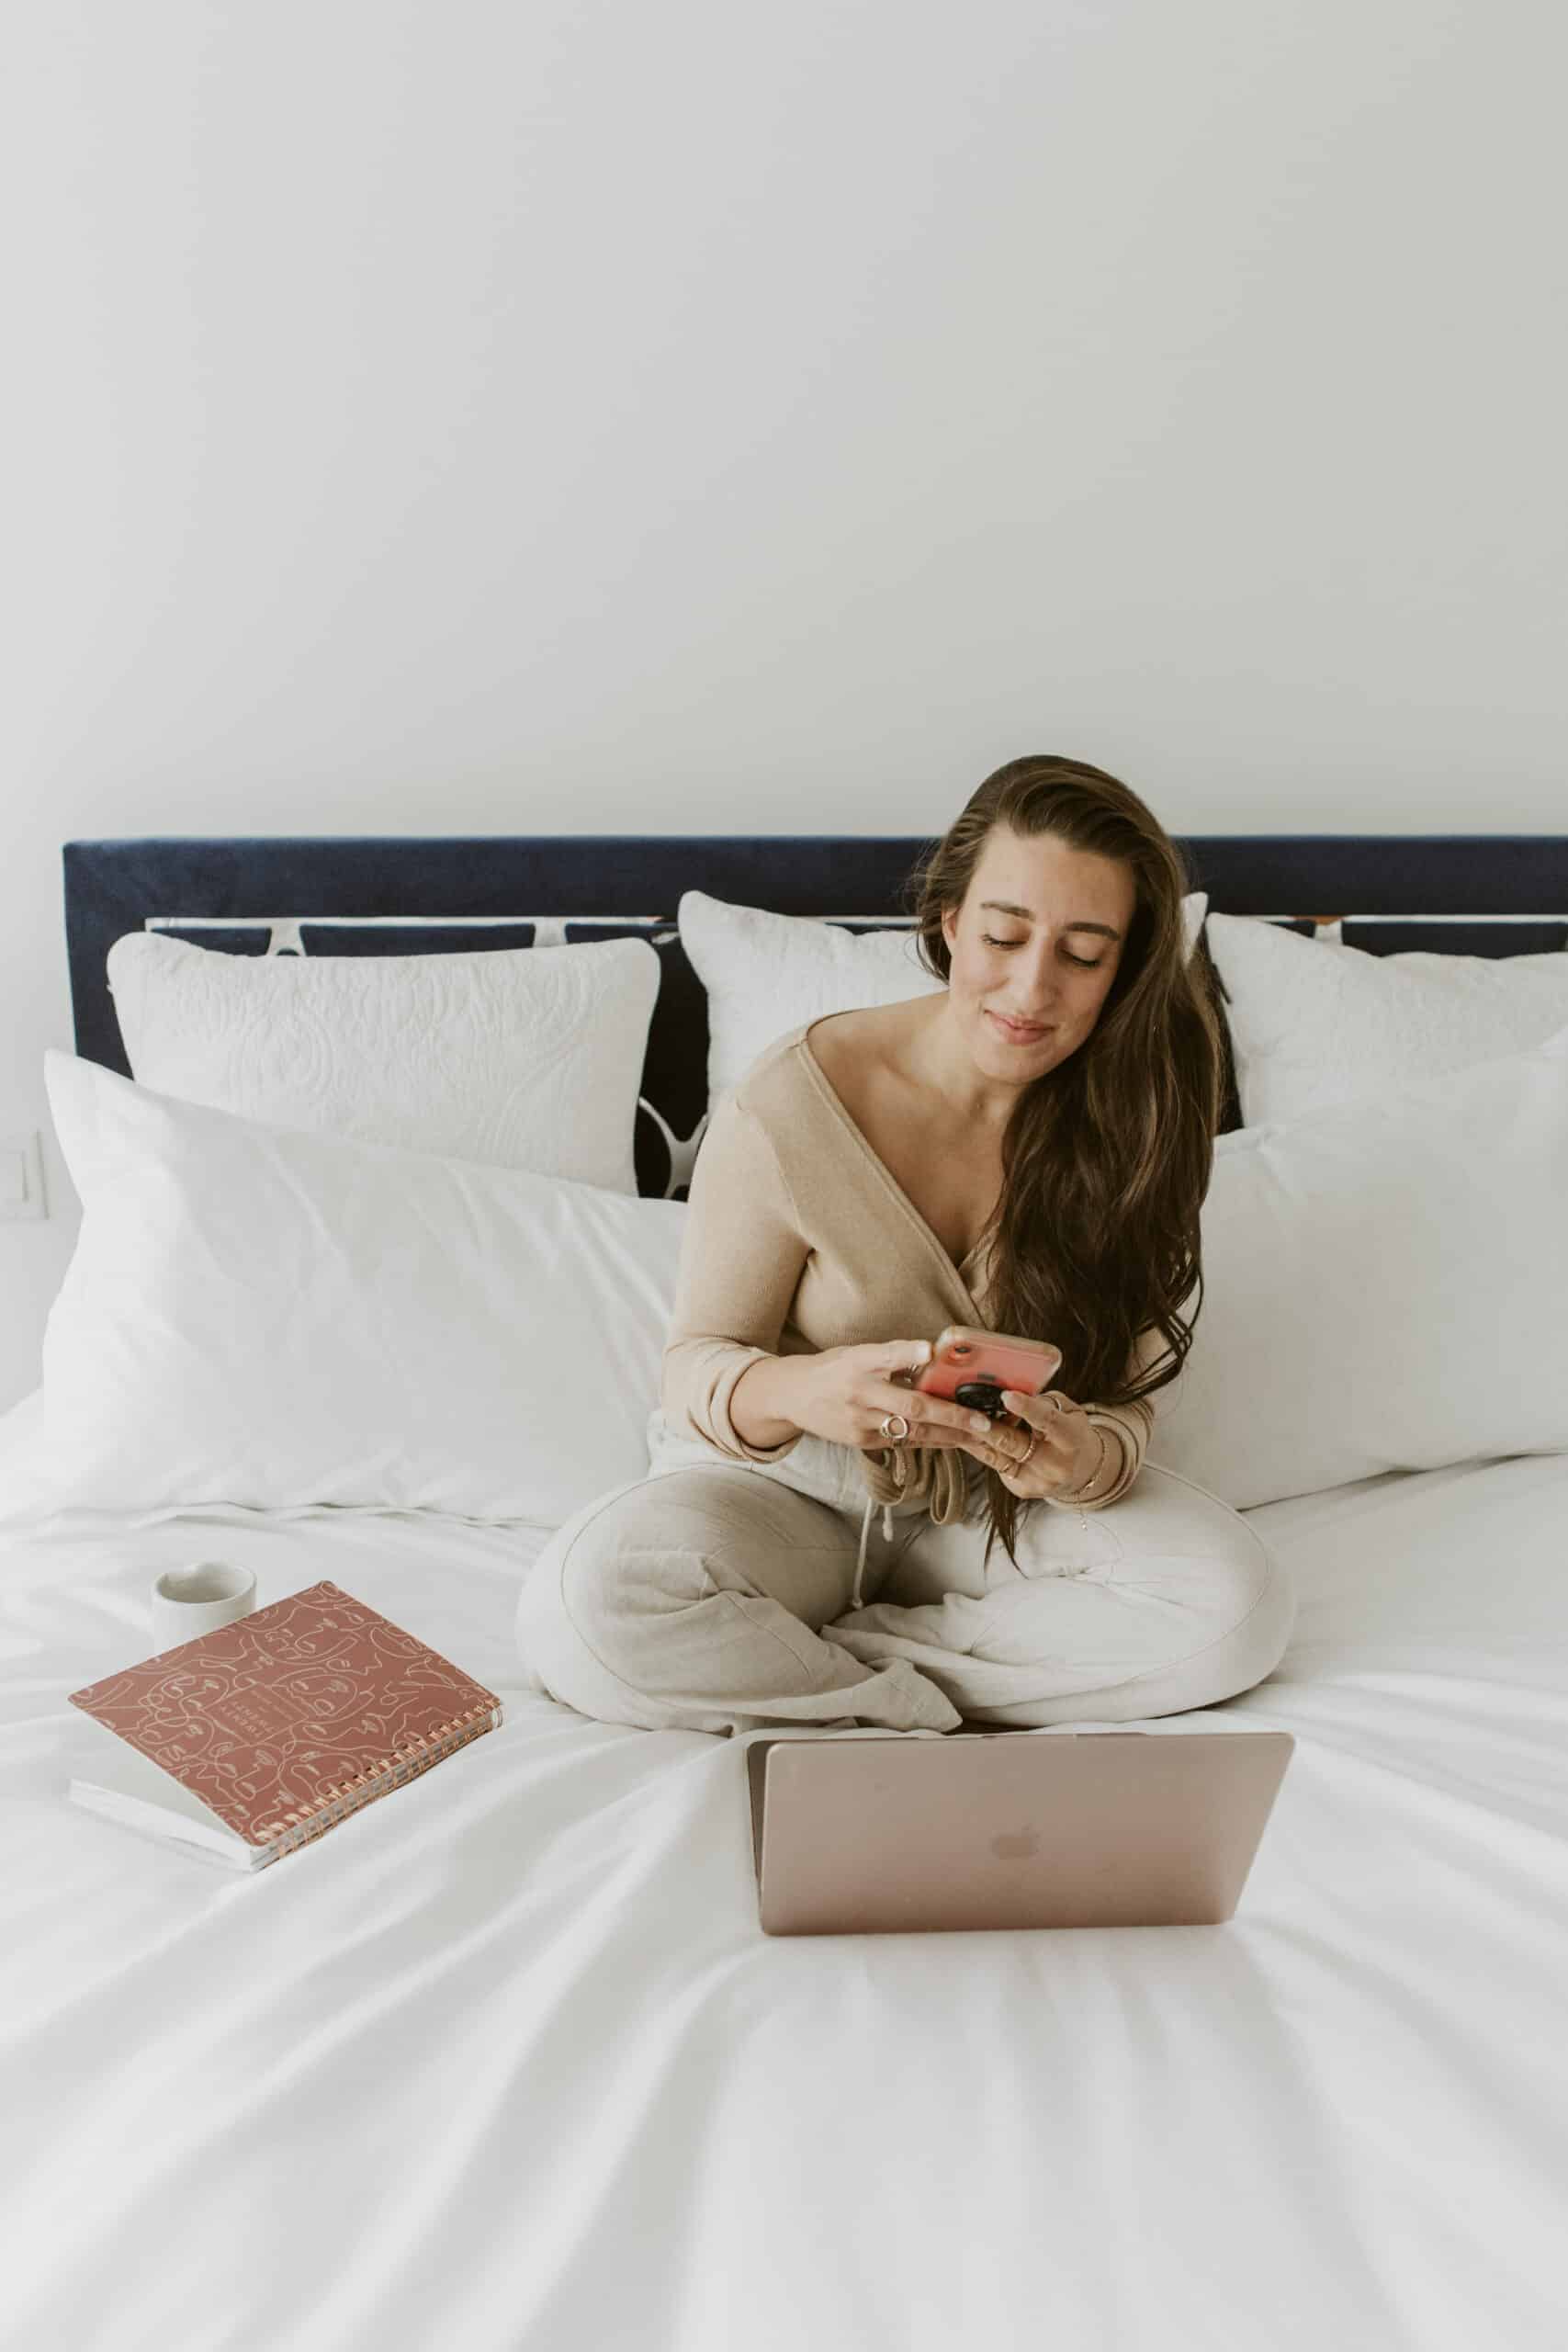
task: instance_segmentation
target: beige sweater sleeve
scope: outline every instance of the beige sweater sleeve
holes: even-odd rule
[[[729,1421],[730,1394],[750,1363],[775,1352],[809,1250],[773,1146],[761,1122],[727,1095],[715,1110],[694,1161],[670,1330],[662,1363],[661,1404],[667,1427],[680,1434],[703,1440],[731,1459],[766,1463],[781,1460],[799,1443],[799,1432],[774,1449],[759,1449],[741,1441]]]
[[[1105,1430],[1114,1462],[1120,1446],[1121,1468],[1111,1485],[1092,1500],[1080,1504],[1051,1498],[1053,1508],[1090,1511],[1106,1508],[1124,1496],[1135,1481],[1146,1452],[1153,1421],[1153,1407],[1146,1397],[1114,1407],[1088,1402],[1084,1408],[1090,1420]],[[1150,1326],[1141,1334],[1133,1352],[1131,1379],[1136,1379],[1167,1351],[1167,1343],[1157,1326]]]

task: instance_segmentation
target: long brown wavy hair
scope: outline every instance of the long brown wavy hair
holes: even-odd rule
[[[1197,885],[1182,853],[1134,790],[1100,768],[1064,756],[1029,755],[1011,761],[988,776],[906,885],[905,902],[918,919],[919,958],[944,982],[952,965],[941,916],[962,906],[987,837],[998,824],[1126,865],[1135,884],[1135,904],[1117,971],[1092,1033],[1070,1057],[1024,1089],[1009,1119],[1002,1145],[1003,1178],[991,1256],[989,1313],[994,1329],[1052,1341],[1063,1351],[1059,1385],[1080,1403],[1123,1404],[1153,1394],[1177,1377],[1190,1348],[1202,1297],[1200,1218],[1224,1099],[1225,1032],[1207,960],[1187,956],[1181,899]],[[1012,1562],[1021,1503],[987,1468],[987,1561],[998,1536]],[[1129,1363],[1140,1333],[1156,1326],[1166,1350],[1129,1385]],[[1198,1300],[1188,1321],[1178,1311],[1196,1288]]]

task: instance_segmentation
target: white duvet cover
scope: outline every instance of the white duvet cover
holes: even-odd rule
[[[38,2352],[1560,2352],[1568,2332],[1560,2250],[1568,2141],[1563,1988],[1568,1925],[1568,1457],[1390,1476],[1251,1513],[1297,1579],[1299,1624],[1281,1672],[1213,1716],[1293,1732],[1298,1745],[1235,1920],[1215,1928],[770,1939],[758,1925],[741,1739],[601,1725],[518,1686],[511,1632],[516,1589],[545,1536],[433,1517],[341,1510],[35,1523],[19,1511],[30,1405],[0,1424],[0,1635],[4,1644],[3,2343]],[[327,1576],[430,1641],[506,1700],[504,1727],[253,1880],[156,1846],[65,1803],[89,1730],[65,1694],[145,1649],[145,1586],[161,1566],[214,1555],[254,1566],[260,1603]]]

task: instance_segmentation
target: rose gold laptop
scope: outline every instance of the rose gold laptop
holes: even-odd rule
[[[1295,1742],[1286,1732],[974,1727],[944,1734],[887,1732],[876,1727],[764,1735],[751,1740],[748,1758],[761,1926],[770,1935],[1223,1923],[1232,1917]]]

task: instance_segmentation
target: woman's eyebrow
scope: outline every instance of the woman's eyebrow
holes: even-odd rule
[[[1062,926],[1064,931],[1087,931],[1101,934],[1114,941],[1120,941],[1123,935],[1112,927],[1101,922],[1087,921],[1070,922]],[[980,901],[982,909],[992,909],[1032,922],[1036,919],[1032,910],[1012,903],[995,900]]]

